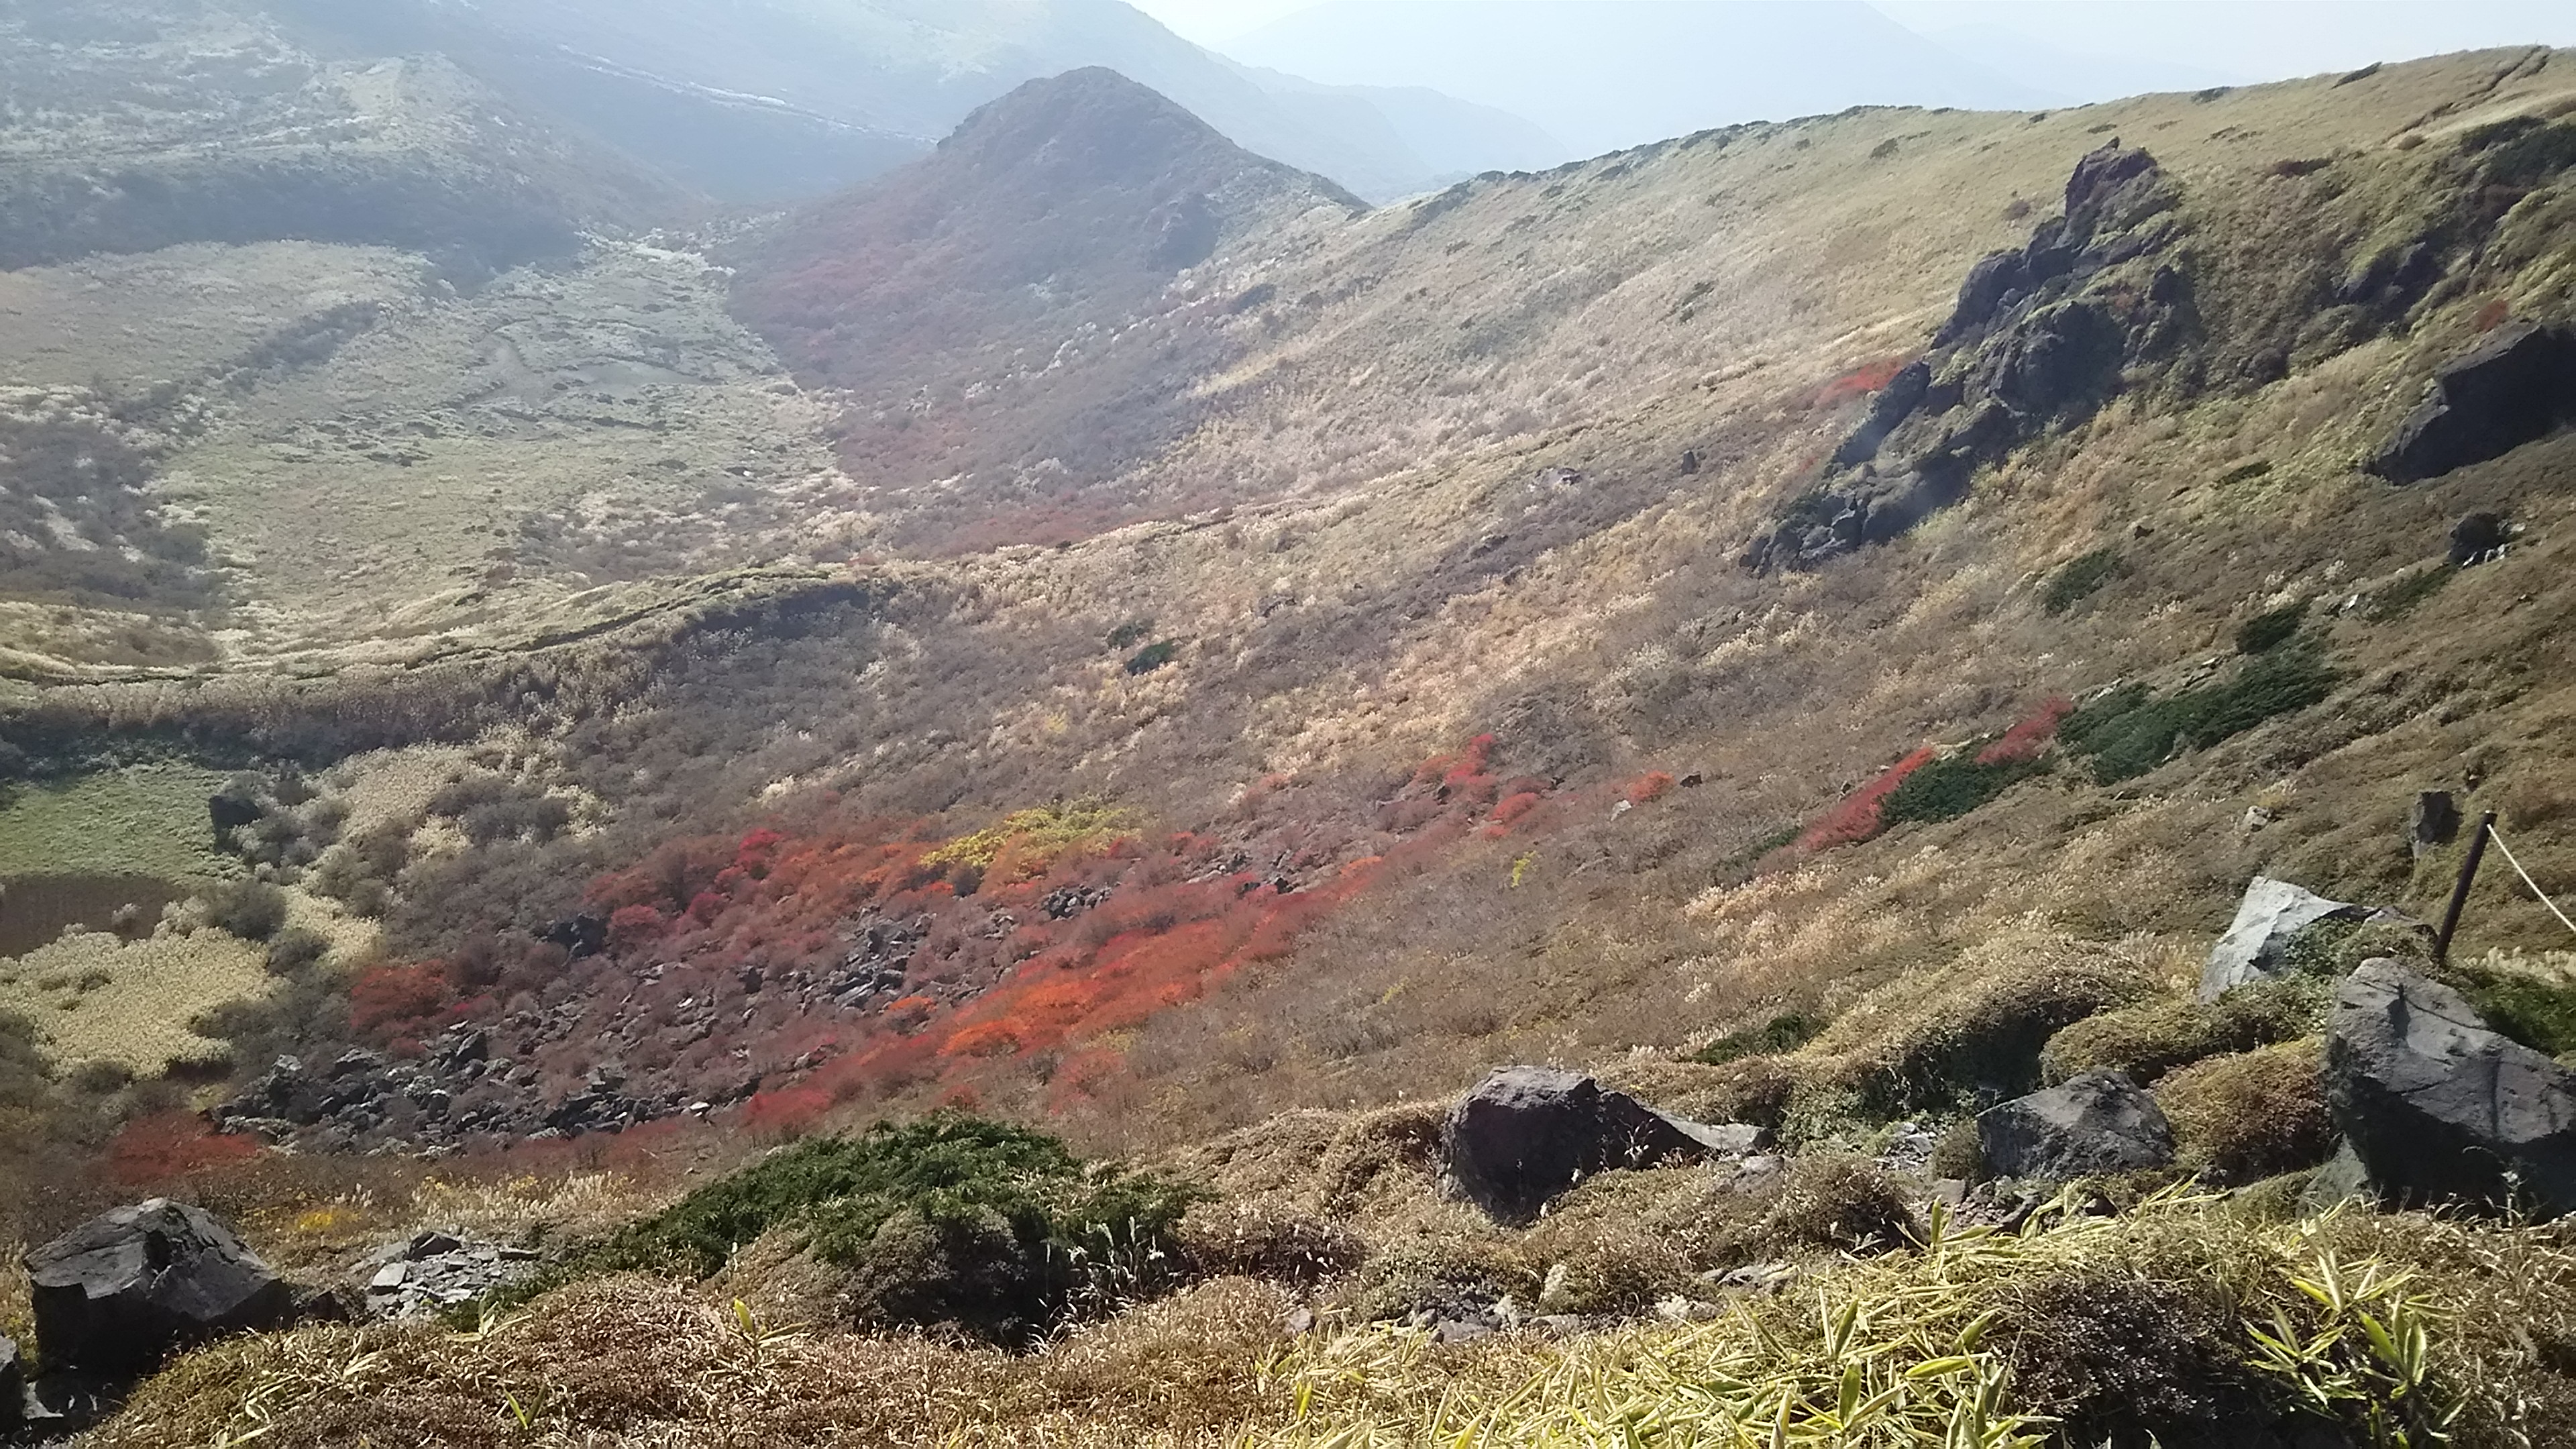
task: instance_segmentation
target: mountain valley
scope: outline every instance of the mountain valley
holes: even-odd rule
[[[82,1442],[1023,1443],[1608,1443],[1622,1388],[1666,1405],[1657,1443],[2551,1444],[2576,1422],[2560,1329],[2576,1263],[2561,1227],[2448,1213],[2308,1213],[2343,1136],[2350,983],[2414,962],[2540,1065],[2576,1050],[2576,945],[2546,899],[2576,896],[2569,622],[2576,609],[2576,59],[2536,47],[2037,113],[1862,107],[1450,182],[1344,184],[1141,77],[1079,64],[980,94],[935,146],[917,113],[833,114],[755,30],[703,48],[704,145],[772,146],[786,181],[730,196],[650,131],[618,131],[452,34],[522,26],[630,75],[671,73],[688,5],[652,5],[615,37],[586,5],[423,7],[408,39],[325,37],[320,6],[16,6],[0,27],[0,985],[0,1240],[34,1245],[145,1194],[219,1211],[279,1270],[377,1302],[369,1274],[476,1260],[485,1312],[256,1333],[181,1356]],[[1596,1172],[1526,1221],[1457,1192],[1458,1094],[1515,1062],[1571,1067],[1736,1145]],[[2167,1164],[2026,1195],[1981,1123],[2103,1066],[2172,1123]],[[2312,1408],[2239,1330],[2345,1332],[2310,1281],[2368,1259],[2378,1325],[2431,1314],[2430,1347],[2371,1360],[2359,1324],[2315,1351],[2370,1384]],[[2194,995],[2251,882],[2343,901],[2248,993]],[[2428,939],[2487,813],[2498,833],[2446,962]],[[26,1340],[43,1312],[7,1286],[0,1332]]]

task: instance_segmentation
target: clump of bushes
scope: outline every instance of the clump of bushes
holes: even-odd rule
[[[221,882],[209,888],[203,896],[208,922],[247,941],[264,942],[277,935],[286,922],[288,906],[284,893],[274,886],[254,880]]]
[[[1890,824],[1906,821],[1932,823],[1961,817],[1986,804],[2020,781],[2044,772],[2049,767],[2042,755],[1990,758],[1983,750],[1965,750],[1934,761],[1913,772],[1887,797],[1881,808],[1881,818]]]
[[[478,846],[513,840],[549,841],[571,822],[571,809],[563,799],[523,788],[497,775],[473,774],[443,786],[429,801],[430,814],[454,818],[468,839]]]
[[[2481,960],[2454,962],[2436,972],[2468,998],[2491,1028],[2520,1043],[2551,1056],[2565,1058],[2576,1053],[2576,975],[2560,952],[2534,958],[2510,953],[2492,953]]]
[[[2305,619],[2309,602],[2301,600],[2291,604],[2263,612],[2241,623],[2235,633],[2236,647],[2242,655],[2262,655],[2295,637]]]
[[[1144,647],[1129,657],[1123,665],[1124,673],[1133,676],[1140,676],[1157,670],[1173,662],[1177,656],[1179,645],[1177,641],[1163,640]]]
[[[2228,681],[2193,687],[2161,697],[2143,685],[2126,686],[2076,710],[2059,726],[2058,737],[2070,751],[2090,757],[2095,779],[2106,786],[2146,774],[2183,749],[2207,747],[2251,729],[2272,718],[2323,702],[2338,680],[2333,670],[2309,649],[2277,649],[2246,660]]]
[[[2120,557],[2116,549],[2106,547],[2093,550],[2070,561],[2055,571],[2044,588],[2041,600],[2043,610],[2052,616],[2064,614],[2077,603],[2097,592],[2109,583],[2119,570]]]
[[[2313,1037],[2210,1058],[2176,1071],[2157,1086],[2154,1095],[2175,1130],[2179,1166],[2204,1173],[2222,1184],[2240,1184],[2318,1166],[2334,1153],[2337,1133],[2326,1106],[2322,1039]]]
[[[2288,978],[2240,987],[2207,1004],[2186,998],[2161,998],[2117,1009],[2069,1025],[2050,1038],[2040,1057],[2043,1078],[2053,1084],[2090,1070],[2116,1070],[2146,1084],[2205,1059],[2299,1039],[2320,1028],[2331,990],[2322,980],[2296,974]]]
[[[853,1316],[877,1325],[939,1326],[992,1342],[1025,1344],[1083,1308],[1157,1289],[1173,1261],[1177,1225],[1204,1191],[1151,1175],[1086,1164],[1051,1135],[962,1114],[944,1113],[906,1124],[881,1124],[858,1136],[814,1138],[783,1149],[578,1253],[519,1292],[524,1297],[573,1278],[614,1271],[643,1271],[695,1279],[711,1276],[741,1247],[775,1230],[793,1234],[816,1260],[850,1272]]]
[[[1759,1026],[1723,1035],[1689,1055],[1689,1059],[1707,1065],[1722,1065],[1745,1057],[1794,1051],[1814,1038],[1827,1024],[1822,1018],[1800,1011],[1791,1011],[1776,1016]]]

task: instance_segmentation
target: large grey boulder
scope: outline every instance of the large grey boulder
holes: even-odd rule
[[[2064,1181],[2083,1176],[2153,1168],[2171,1162],[2175,1148],[2169,1123],[2153,1099],[2122,1072],[2099,1070],[2082,1073],[2057,1086],[1989,1109],[1976,1119],[1985,1166],[1998,1176],[2045,1181]]]
[[[2576,1210],[2576,1076],[2543,1054],[2495,1033],[2460,994],[2390,958],[2368,960],[2341,985],[2329,1024],[2326,1077],[2329,1109],[2381,1199],[2399,1205],[2447,1202],[2498,1209],[2510,1206],[2548,1217]]]
[[[2360,921],[2370,915],[2365,907],[2330,900],[2289,882],[2258,876],[2248,885],[2231,926],[2209,953],[2200,982],[2199,1001],[2212,1002],[2231,988],[2273,978],[2283,969],[2287,945],[2300,931],[2327,919]]]
[[[19,1427],[23,1420],[25,1383],[24,1372],[17,1343],[9,1337],[0,1336],[0,1433],[6,1433]]]
[[[1445,1177],[1453,1190],[1503,1221],[1525,1221],[1537,1215],[1549,1199],[1585,1178],[1606,1170],[1750,1152],[1760,1147],[1764,1134],[1749,1126],[1711,1126],[1668,1116],[1576,1072],[1518,1065],[1494,1073],[1453,1107],[1444,1124],[1441,1145]]]
[[[223,1223],[197,1207],[154,1199],[101,1215],[25,1255],[38,1343],[48,1370],[67,1369],[101,1376],[147,1372],[175,1349],[221,1333],[281,1326],[293,1311],[293,1291]]]

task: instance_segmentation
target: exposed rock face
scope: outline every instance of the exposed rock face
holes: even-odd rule
[[[380,1265],[366,1287],[366,1309],[376,1317],[403,1317],[435,1312],[473,1299],[493,1289],[515,1282],[531,1273],[540,1256],[535,1250],[466,1241],[452,1234],[430,1231],[384,1249],[376,1257]]]
[[[1442,1131],[1442,1157],[1447,1178],[1458,1192],[1501,1220],[1522,1221],[1534,1217],[1549,1199],[1585,1177],[1606,1170],[1756,1150],[1764,1134],[1751,1127],[1695,1124],[1657,1112],[1623,1093],[1603,1090],[1590,1076],[1549,1068],[1520,1065],[1494,1073],[1452,1108]]]
[[[2513,1206],[2551,1217],[2576,1209],[2576,1076],[2540,1053],[2493,1032],[2460,994],[2389,958],[2367,961],[2341,986],[2327,1033],[2328,1108],[2380,1197],[2395,1204],[2460,1203],[2494,1209]]]
[[[1992,254],[1971,267],[1950,320],[1936,333],[1930,354],[1898,372],[1836,451],[1816,487],[1754,538],[1744,558],[1753,569],[1810,568],[1840,554],[1892,539],[1965,497],[1974,471],[2055,425],[2086,417],[2119,389],[2124,368],[2174,354],[2193,324],[2190,283],[2178,256],[2184,228],[2172,213],[2173,191],[2149,153],[2114,142],[2082,158],[2068,184],[2065,215],[2040,224],[2023,250]]]
[[[2411,854],[2418,859],[2436,848],[2450,843],[2458,837],[2461,815],[2455,797],[2448,790],[2420,791],[2410,812],[2409,844]]]
[[[154,1199],[99,1216],[27,1254],[38,1340],[47,1367],[114,1375],[146,1372],[177,1348],[224,1332],[278,1327],[292,1315],[293,1291],[224,1224],[197,1207]]]
[[[2370,462],[2370,470],[2393,482],[2415,482],[2495,457],[2576,422],[2576,330],[2517,323],[2505,325],[2436,370],[2431,396],[2401,423],[2395,435]]]
[[[2257,876],[2248,886],[2231,925],[2209,954],[2200,982],[2199,1000],[2210,1003],[2232,988],[2271,978],[2281,969],[2287,944],[2301,931],[2326,919],[2362,920],[2369,914],[2364,907],[2329,900],[2288,882]]]
[[[0,1433],[15,1430],[23,1421],[25,1381],[18,1345],[13,1339],[0,1335]]]
[[[2099,1070],[2083,1073],[2058,1086],[1989,1109],[1977,1119],[1980,1143],[1987,1167],[2001,1176],[2052,1181],[2160,1166],[2172,1159],[2175,1144],[2167,1119],[2151,1097],[2122,1072]]]

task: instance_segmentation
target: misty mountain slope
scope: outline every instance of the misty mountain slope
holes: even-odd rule
[[[1168,100],[1107,70],[1084,70],[1028,86],[977,112],[927,160],[859,193],[818,207],[743,248],[736,303],[810,385],[847,395],[841,450],[845,468],[876,491],[920,505],[930,527],[987,541],[1051,541],[1058,528],[1090,533],[1130,511],[1126,500],[1093,494],[1194,427],[1198,381],[1239,356],[1243,345],[1220,326],[1233,297],[1211,293],[1193,274],[1226,253],[1264,252],[1337,227],[1362,207],[1332,184],[1250,155]]]
[[[1035,5],[978,0],[765,0],[752,4],[651,0],[635,4],[564,0],[461,8],[401,0],[354,18],[327,5],[303,4],[297,13],[377,47],[451,49],[478,74],[723,199],[774,202],[818,194],[878,172],[952,129],[967,113],[1027,80],[1091,66],[1111,67],[1171,97],[1244,146],[1381,199],[1426,188],[1437,177],[1552,158],[1534,151],[1526,122],[1426,93],[1393,98],[1247,73],[1179,38],[1120,0],[1053,0]]]
[[[1778,121],[1868,103],[1996,109],[2050,104],[2056,97],[1902,28],[1865,4],[1767,0],[1719,5],[1660,0],[1601,5],[1574,0],[1471,7],[1451,0],[1329,0],[1237,38],[1227,52],[1249,63],[1345,84],[1417,84],[1528,116],[1583,156],[1751,119]]]
[[[39,3],[16,7],[0,26],[0,76],[7,80],[0,153],[0,267],[69,260],[94,251],[140,252],[192,241],[239,243],[281,239],[388,244],[447,254],[468,272],[573,250],[585,228],[632,224],[673,207],[678,193],[644,166],[554,134],[440,57],[326,60],[305,48],[256,6]]]

